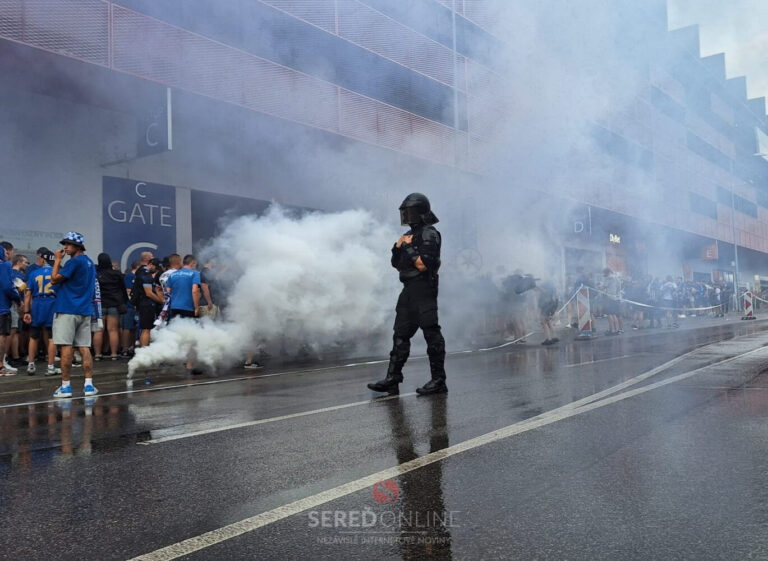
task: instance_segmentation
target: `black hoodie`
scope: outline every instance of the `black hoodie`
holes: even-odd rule
[[[111,307],[119,308],[125,305],[128,300],[123,274],[113,269],[111,260],[108,254],[103,253],[98,256],[97,275],[101,292],[101,300],[102,310]]]

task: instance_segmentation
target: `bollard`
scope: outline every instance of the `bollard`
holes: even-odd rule
[[[577,311],[579,330],[579,334],[574,340],[589,340],[593,338],[589,293],[589,287],[581,286],[577,294]]]
[[[742,316],[741,320],[755,320],[753,305],[753,294],[749,291],[744,294],[744,316]]]

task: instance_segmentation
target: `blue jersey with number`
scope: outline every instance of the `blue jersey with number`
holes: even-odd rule
[[[53,322],[55,299],[56,295],[51,281],[52,267],[48,265],[36,268],[32,273],[28,280],[27,289],[31,294],[32,300],[31,313],[32,321],[31,325],[35,327],[51,327]]]

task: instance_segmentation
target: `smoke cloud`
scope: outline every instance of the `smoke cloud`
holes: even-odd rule
[[[152,345],[138,350],[129,365],[131,371],[158,363],[185,360],[189,353],[200,362],[210,366],[232,363],[262,346],[307,345],[314,349],[373,339],[377,343],[393,307],[398,278],[392,272],[387,256],[398,233],[374,219],[368,211],[352,210],[334,214],[310,213],[294,218],[275,204],[263,217],[247,216],[236,219],[202,252],[203,259],[214,258],[222,275],[225,305],[223,322],[179,320],[155,332]]]

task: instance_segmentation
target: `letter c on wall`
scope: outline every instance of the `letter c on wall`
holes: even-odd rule
[[[127,268],[128,264],[128,260],[133,252],[138,249],[143,248],[157,250],[158,246],[156,244],[149,242],[138,242],[127,247],[123,253],[121,259],[120,263],[121,271],[124,272]]]

